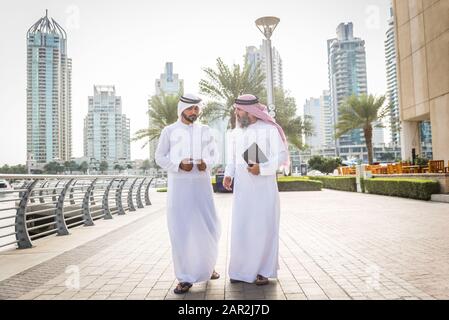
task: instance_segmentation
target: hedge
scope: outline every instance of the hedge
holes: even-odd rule
[[[323,186],[322,182],[318,181],[313,181],[306,177],[289,177],[291,176],[285,177],[284,176],[277,179],[278,184],[278,188],[280,192],[296,191],[321,191]],[[217,192],[215,178],[212,178],[212,183],[214,192]]]
[[[308,177],[312,180],[322,181],[324,188],[337,190],[344,191],[356,192],[356,178],[354,177],[345,177],[325,176],[314,176],[312,177]]]
[[[393,179],[374,178],[370,179],[365,179],[365,188],[368,193],[375,194],[408,198],[422,200],[430,200],[432,194],[437,194],[440,190],[440,186],[438,182],[433,180],[415,179]]]
[[[278,189],[280,192],[299,191],[321,191],[322,187],[323,187],[323,183],[319,181],[315,181],[307,179],[300,179],[283,180],[279,179],[278,182]]]

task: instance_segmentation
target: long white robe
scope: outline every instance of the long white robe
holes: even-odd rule
[[[209,280],[216,264],[220,232],[220,225],[213,199],[213,193],[210,176],[210,171],[213,165],[216,154],[216,148],[209,127],[199,124],[187,125],[179,121],[163,129],[155,155],[156,164],[168,171],[167,221],[171,244],[175,275],[180,282],[188,282],[193,283]],[[207,163],[207,171],[200,172],[195,164],[189,173],[178,168],[180,163],[185,158],[202,159]]]
[[[231,236],[231,247],[229,267],[229,278],[252,283],[259,274],[268,278],[276,278],[279,265],[278,261],[279,239],[280,206],[276,175],[276,171],[288,157],[287,150],[276,127],[260,120],[245,129],[238,128],[233,131],[230,144],[230,151],[224,176],[230,176],[234,178]],[[269,161],[260,165],[260,175],[256,176],[247,171],[247,165],[244,161],[242,154],[253,142],[256,142]]]

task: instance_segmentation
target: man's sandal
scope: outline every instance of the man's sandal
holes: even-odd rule
[[[268,278],[264,277],[260,275],[257,275],[257,277],[255,281],[255,284],[260,286],[261,285],[267,285],[269,282]]]
[[[177,294],[182,294],[187,293],[192,286],[192,283],[186,282],[180,282],[176,287],[174,290],[174,293]]]
[[[220,274],[218,273],[214,270],[212,274],[210,279],[213,280],[219,279],[220,278]]]

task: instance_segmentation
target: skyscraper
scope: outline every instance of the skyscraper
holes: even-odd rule
[[[330,92],[325,89],[320,97],[320,124],[322,135],[321,146],[324,148],[331,148],[335,146],[334,138],[333,121],[333,114],[331,105],[331,101]]]
[[[164,73],[160,75],[160,78],[155,80],[156,95],[159,95],[163,93],[177,95],[183,87],[183,80],[179,79],[179,75],[173,73],[173,62],[166,62],[165,67]]]
[[[126,118],[126,115],[122,114],[122,101],[120,96],[116,96],[115,86],[104,86],[94,85],[94,95],[88,97],[88,113],[84,121],[84,155],[92,162],[108,161],[110,169],[115,162],[116,163],[130,161],[130,120]]]
[[[173,62],[166,62],[165,67],[164,73],[160,75],[160,78],[155,80],[155,89],[156,95],[166,94],[167,95],[177,95],[183,91],[184,81],[180,79],[178,74],[173,73]],[[158,139],[154,139],[149,142],[149,157],[150,163],[155,164],[155,153],[158,143]],[[151,119],[149,119],[149,128],[153,127],[152,126]],[[148,101],[148,107],[150,107],[150,98]]]
[[[27,155],[35,160],[39,168],[46,163],[56,160],[67,161],[71,159],[72,143],[71,88],[71,81],[72,61],[67,56],[67,35],[63,28],[53,19],[48,17],[48,11],[46,15],[33,24],[27,33]]]
[[[354,95],[367,94],[366,56],[364,40],[354,37],[353,32],[353,24],[350,22],[346,24],[342,22],[337,28],[337,37],[327,41],[328,53],[329,83],[330,88],[331,104],[333,112],[334,128],[338,122],[339,114],[339,108],[348,96]],[[364,138],[361,129],[356,129],[336,140],[336,151],[337,155],[346,154],[352,154],[351,146],[360,146],[364,143]],[[360,155],[359,147],[356,148],[357,155]]]
[[[321,119],[321,110],[320,99],[315,98],[307,99],[304,105],[304,116],[307,116],[310,120],[313,130],[313,135],[305,137],[305,142],[307,146],[311,149],[313,154],[321,148],[321,141],[323,140],[322,136]]]
[[[265,80],[264,85],[266,87],[267,76],[266,75],[266,47],[268,44],[265,38],[259,48],[252,46],[246,47],[246,61],[250,66],[253,72],[260,61],[260,67],[263,72],[265,76]],[[283,69],[282,60],[279,53],[274,46],[272,48],[273,70],[273,83],[275,88],[279,88],[283,89]]]
[[[312,155],[317,154],[322,154],[324,149],[334,147],[332,113],[330,101],[329,91],[325,90],[319,98],[311,98],[307,100],[304,106],[304,116],[307,116],[312,124],[313,130],[313,136],[305,136],[305,142],[311,149]]]
[[[394,27],[394,18],[392,8],[390,8],[390,18],[388,22],[389,27],[386,33],[385,48],[386,69],[387,79],[387,99],[391,107],[391,111],[389,119],[390,133],[390,138],[393,145],[397,147],[400,146],[400,117],[399,112],[398,89],[396,53]]]

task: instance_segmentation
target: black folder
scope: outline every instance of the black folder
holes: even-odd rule
[[[254,142],[242,155],[245,161],[248,165],[248,166],[252,166],[254,164],[258,164],[268,162],[268,158],[265,155],[260,149],[258,145]]]

